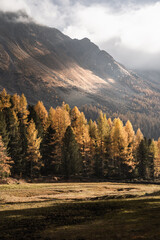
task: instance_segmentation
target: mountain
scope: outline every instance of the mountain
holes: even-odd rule
[[[51,106],[55,107],[65,101],[72,107],[76,105],[85,111],[88,117],[96,118],[99,108],[108,113],[107,116],[120,117],[125,121],[129,118],[132,122],[135,128],[141,127],[147,137],[156,137],[160,136],[160,131],[157,127],[160,123],[159,119],[160,113],[159,100],[160,102],[160,91],[154,87],[147,78],[140,77],[137,73],[128,70],[105,51],[101,50],[87,38],[80,40],[70,38],[62,33],[57,29],[39,25],[31,21],[28,16],[22,13],[1,13],[0,14],[0,89],[6,88],[7,91],[12,94],[16,92],[19,94],[24,93],[28,100],[29,104],[35,104],[38,100],[42,100],[47,108]]]

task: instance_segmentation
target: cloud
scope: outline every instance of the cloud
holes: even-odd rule
[[[27,3],[26,1],[20,0],[0,0],[0,10],[5,12],[9,11],[14,12],[21,10],[25,10],[29,15],[30,13],[30,8]]]
[[[106,41],[116,38],[120,40],[115,43],[119,45],[124,45],[128,48],[135,50],[142,50],[146,51],[150,53],[154,53],[160,50],[160,30],[159,26],[160,18],[159,11],[160,13],[160,3],[156,3],[156,4],[140,7],[136,9],[124,9],[119,12],[113,12],[109,7],[96,4],[91,6],[85,7],[81,5],[77,5],[76,10],[74,15],[73,13],[73,22],[63,29],[65,33],[73,37],[77,36],[79,38],[85,37],[87,35],[93,41],[99,44],[101,44]]]
[[[154,68],[160,68],[160,30],[159,26],[160,18],[159,11],[160,13],[160,2],[143,5],[130,5],[123,7],[118,11],[114,11],[111,7],[105,4],[93,4],[89,6],[77,5],[75,13],[73,17],[74,21],[64,29],[64,33],[72,37],[82,38],[86,36],[96,43],[102,48],[106,50],[117,59],[121,62],[127,66],[131,68]]]
[[[51,27],[55,27],[71,37],[80,39],[86,37],[90,38],[91,40],[102,48],[106,50],[117,59],[124,64],[132,68],[139,66],[150,66],[152,65],[160,67],[160,30],[159,26],[160,18],[160,2],[157,0],[104,0],[78,0],[80,1],[72,0],[45,0],[41,1],[37,0],[1,0],[0,9],[3,11],[10,11],[15,12],[22,9],[37,22]],[[152,63],[156,60],[155,64]]]

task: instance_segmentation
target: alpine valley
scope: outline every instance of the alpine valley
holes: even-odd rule
[[[84,111],[87,118],[96,119],[100,109],[110,117],[119,117],[124,121],[131,120],[135,130],[140,127],[146,137],[157,139],[160,135],[160,95],[159,74],[152,72],[138,73],[127,69],[106,52],[102,50],[87,38],[80,40],[70,38],[56,29],[39,25],[30,20],[24,13],[0,13],[0,14],[0,89],[5,88],[9,94],[19,93],[18,94],[24,93],[28,100],[29,104],[34,104],[39,100],[43,101],[44,105],[48,108],[51,106],[55,107],[62,104],[63,101],[67,103],[72,107],[77,106]],[[23,21],[18,20],[23,17]]]

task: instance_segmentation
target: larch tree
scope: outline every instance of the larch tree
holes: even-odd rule
[[[133,153],[135,166],[134,173],[135,177],[139,177],[139,172],[138,168],[139,162],[139,146],[141,142],[144,138],[144,137],[140,129],[138,127],[138,129],[135,136],[134,140],[133,149]]]
[[[133,129],[133,127],[130,121],[128,120],[125,126],[125,130],[127,134],[127,151],[126,160],[126,164],[131,167],[130,170],[131,175],[134,170],[135,166],[134,155],[133,151],[134,147],[135,133]]]
[[[10,99],[11,103],[11,108],[13,108],[13,109],[16,113],[17,114],[19,110],[20,106],[19,107],[20,101],[20,96],[16,93],[12,96],[11,97],[11,101]]]
[[[73,131],[75,135],[76,141],[78,142],[80,150],[81,156],[82,154],[83,162],[83,167],[84,175],[88,175],[90,171],[89,169],[90,167],[91,162],[88,154],[89,150],[90,137],[89,134],[89,129],[86,118],[85,117],[83,112],[81,113],[78,109],[77,107],[74,107],[71,112],[71,125],[73,129]]]
[[[39,148],[40,149],[41,138],[38,138],[38,132],[36,128],[35,124],[33,120],[31,120],[28,125],[26,133],[27,144],[26,159],[26,175],[27,175],[32,178],[33,177],[39,175],[41,167],[42,167],[41,156]]]
[[[90,149],[89,154],[91,156],[89,156],[91,160],[90,161],[90,175],[93,175],[95,172],[95,168],[96,170],[95,165],[96,165],[95,162],[98,159],[97,154],[99,154],[99,150],[97,146],[98,138],[98,131],[97,124],[94,120],[94,123],[91,119],[88,124],[89,128],[90,143],[89,145]]]
[[[3,90],[0,94],[0,111],[6,108],[9,108],[11,106],[10,99],[10,95],[8,94],[7,93],[5,89],[3,89]]]
[[[155,173],[155,178],[158,178],[160,175],[160,138],[158,138],[157,145],[157,157],[155,163],[155,172],[154,175]]]
[[[5,110],[1,110],[0,113],[0,134],[2,137],[3,142],[6,148],[7,148],[9,141],[9,134],[7,130],[6,117]]]
[[[27,107],[28,105],[26,97],[24,95],[23,93],[20,97],[19,102],[18,112],[18,116],[21,122],[22,120],[23,124],[27,124],[29,111],[28,111]]]
[[[158,149],[156,141],[155,141],[152,139],[149,146],[149,157],[148,162],[149,160],[148,167],[148,175],[150,179],[154,180],[155,176],[156,169],[156,165],[158,156]]]
[[[45,108],[43,103],[42,101],[38,101],[36,105],[35,104],[34,109],[39,119],[43,129],[43,133],[47,127],[48,112],[47,112],[46,108]]]
[[[105,155],[106,155],[107,145],[105,143],[109,136],[109,126],[107,118],[106,119],[106,114],[102,114],[104,113],[101,111],[98,118],[97,122],[98,132],[98,144],[100,156],[101,156],[100,161],[102,166],[101,167],[102,171],[102,175],[105,174],[106,174],[108,163],[108,162]]]
[[[119,119],[114,119],[113,126],[111,132],[111,138],[112,144],[111,148],[113,161],[114,165],[114,169],[115,175],[119,176],[120,177],[124,177],[125,164],[126,160],[127,142],[127,135],[125,129],[124,129],[122,121],[118,118]]]
[[[56,110],[55,110],[52,106],[49,110],[47,122],[47,126],[51,125],[53,123]]]
[[[10,157],[8,157],[7,152],[2,140],[2,138],[0,135],[0,178],[4,178],[9,176],[11,173],[12,161]]]
[[[105,152],[105,148],[104,146],[105,140],[109,132],[109,126],[106,116],[106,114],[103,114],[102,111],[101,111],[98,118],[97,123],[98,130],[98,134],[100,142],[100,150],[103,155],[104,150]]]
[[[67,128],[70,124],[71,123],[70,118],[68,111],[65,110],[62,105],[62,107],[57,107],[54,115],[53,116],[51,126],[55,131],[55,135],[56,153],[56,157],[55,155],[57,169],[60,173],[62,161],[62,153],[61,148],[62,144],[62,140],[64,136],[65,132]]]

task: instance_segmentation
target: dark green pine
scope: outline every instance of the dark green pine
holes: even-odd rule
[[[42,174],[46,175],[52,174],[52,175],[56,173],[56,160],[55,162],[56,156],[56,147],[57,145],[55,135],[56,132],[54,128],[50,125],[47,129],[44,135],[43,139],[41,143],[40,150],[41,152],[43,165],[44,165],[42,169]]]
[[[62,173],[66,176],[64,177],[68,178],[72,175],[75,175],[80,173],[82,169],[82,162],[79,151],[79,147],[77,141],[75,140],[75,136],[71,127],[72,126],[68,126],[68,128],[67,128],[63,139],[62,154]]]

